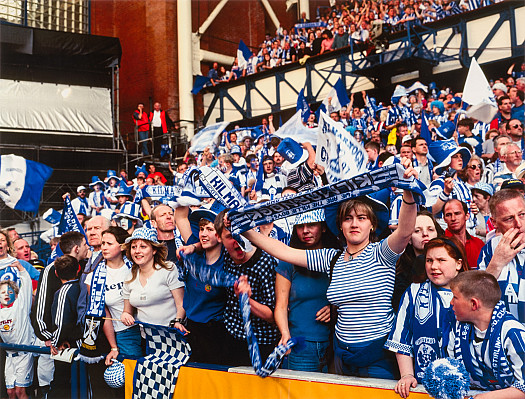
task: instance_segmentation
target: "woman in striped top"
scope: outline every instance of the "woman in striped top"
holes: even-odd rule
[[[335,332],[334,347],[336,372],[340,374],[394,379],[395,360],[383,350],[383,346],[393,325],[394,317],[391,301],[394,286],[396,262],[408,243],[415,226],[417,209],[411,191],[404,191],[400,213],[398,229],[387,238],[379,242],[372,242],[377,225],[377,218],[367,198],[352,199],[340,205],[337,222],[342,237],[346,243],[345,251],[341,253],[334,249],[303,250],[291,248],[277,241],[261,235],[252,230],[243,234],[253,243],[260,248],[283,261],[312,270],[329,274],[331,279],[327,294],[329,302],[338,307],[338,317]],[[409,160],[405,160],[405,177],[417,176],[417,172],[412,168]],[[336,256],[337,260],[332,269],[331,265]]]

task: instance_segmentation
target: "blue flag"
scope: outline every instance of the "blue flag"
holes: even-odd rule
[[[428,126],[426,113],[422,111],[421,118],[421,126],[420,137],[424,138],[428,145],[432,142],[432,138]]]
[[[191,93],[195,95],[199,93],[204,87],[204,86],[210,82],[211,82],[211,79],[207,77],[200,75],[195,76],[195,80]]]
[[[239,46],[237,52],[238,65],[240,69],[244,69],[248,61],[252,55],[252,52],[248,47],[243,41],[242,38],[239,43]]]
[[[260,154],[259,164],[257,172],[257,176],[255,185],[254,190],[257,191],[261,191],[263,187],[264,181],[264,174],[263,161],[264,157],[266,154],[266,146],[264,146]]]
[[[87,237],[74,211],[69,197],[66,197],[64,201],[64,205],[61,216],[60,222],[58,228],[58,237],[68,232],[72,231],[76,231],[82,233],[86,239],[86,243],[88,243]],[[49,259],[49,262],[53,262],[57,258],[64,254],[59,245],[56,245],[55,249],[52,252]]]
[[[42,191],[45,184],[53,172],[53,169],[44,164],[24,159],[25,158],[11,154],[9,155],[2,155],[0,158],[0,198],[4,201],[6,205],[14,209],[29,212],[38,212]]]
[[[306,123],[308,120],[310,113],[311,113],[309,105],[304,95],[304,87],[299,93],[297,100],[296,112],[297,111],[301,111],[301,117],[303,122]]]

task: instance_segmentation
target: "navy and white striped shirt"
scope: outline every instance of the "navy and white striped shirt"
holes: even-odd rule
[[[505,303],[507,311],[513,315],[520,322],[525,325],[525,250],[522,250],[515,256],[513,260],[503,267],[500,274],[497,279],[502,293],[501,300]],[[495,250],[502,236],[500,235],[494,237],[489,241],[485,245],[482,249],[478,261],[478,268],[485,271],[492,258]]]
[[[505,320],[501,330],[500,341],[511,371],[514,376],[514,380],[511,386],[525,393],[525,364],[524,360],[525,348],[525,328],[514,320]],[[476,374],[471,376],[471,383],[473,387],[487,389],[500,389],[507,388],[507,386],[500,386],[495,380],[493,386],[488,387],[484,386],[480,383],[480,377],[485,378],[491,375],[495,376],[497,371],[492,368],[492,360],[491,345],[483,344],[491,338],[486,336],[487,330],[481,331],[475,327],[475,335],[479,338],[483,338],[482,342],[471,341],[469,347],[470,353],[469,355]],[[452,329],[449,339],[447,351],[452,358],[455,354],[454,345],[456,331]]]
[[[344,253],[342,253],[334,266],[332,280],[327,292],[327,300],[338,307],[338,316],[335,330],[337,339],[345,343],[353,343],[366,342],[382,338],[388,335],[392,328],[394,320],[394,314],[391,303],[395,278],[395,266],[400,255],[393,252],[388,245],[386,238],[380,242],[369,244],[357,258],[349,261],[344,261]],[[330,261],[338,254],[337,250],[324,248],[317,250],[307,250],[307,257],[308,270],[330,273]]]

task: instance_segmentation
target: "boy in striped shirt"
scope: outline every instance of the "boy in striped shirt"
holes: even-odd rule
[[[474,398],[525,398],[525,327],[506,311],[504,303],[500,301],[501,293],[498,282],[494,276],[487,272],[472,270],[458,274],[450,284],[453,295],[451,304],[458,321],[455,332],[451,332],[448,349],[450,354],[463,362],[471,377],[472,386],[492,391],[499,390],[498,394],[491,392],[477,394]]]

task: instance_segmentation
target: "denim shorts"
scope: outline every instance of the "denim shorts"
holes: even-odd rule
[[[330,341],[305,341],[305,346],[298,350],[294,347],[292,348],[291,352],[288,356],[288,369],[300,371],[321,372],[328,372],[328,350],[330,345]]]

